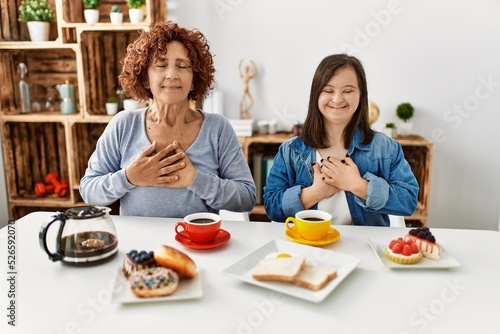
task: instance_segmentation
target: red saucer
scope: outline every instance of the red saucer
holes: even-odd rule
[[[223,245],[229,241],[230,237],[230,233],[225,230],[221,229],[220,228],[219,232],[213,242],[204,244],[194,243],[188,236],[186,231],[182,231],[178,234],[176,234],[175,238],[179,243],[188,248],[199,250],[203,250],[212,249]]]

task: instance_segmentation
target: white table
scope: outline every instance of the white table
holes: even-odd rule
[[[495,231],[440,229],[432,229],[438,240],[462,264],[458,268],[443,270],[392,270],[382,266],[367,242],[368,237],[385,237],[389,239],[405,235],[407,228],[337,226],[341,234],[340,240],[323,248],[362,258],[360,265],[321,303],[314,303],[284,295],[222,275],[221,271],[252,251],[273,239],[286,239],[283,224],[252,222],[223,222],[223,228],[231,233],[232,239],[221,248],[205,251],[190,250],[177,243],[174,238],[174,225],[177,219],[128,217],[112,216],[119,239],[119,254],[110,261],[97,266],[81,268],[51,262],[39,247],[38,234],[41,223],[49,219],[53,212],[37,212],[28,215],[16,222],[16,257],[17,271],[16,328],[7,325],[7,279],[1,278],[2,311],[1,332],[51,334],[76,333],[287,333],[498,333],[500,310],[500,233]],[[198,265],[203,291],[202,298],[181,301],[121,305],[110,302],[111,290],[125,253],[131,249],[153,250],[160,244],[171,245],[189,254]],[[7,272],[6,235],[8,229],[2,228],[1,233],[2,268]]]

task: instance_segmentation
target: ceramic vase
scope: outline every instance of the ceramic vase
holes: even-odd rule
[[[395,138],[397,134],[397,132],[396,128],[386,128],[388,127],[384,128],[384,132],[387,136],[391,138]]]
[[[90,24],[94,24],[98,22],[99,20],[99,10],[95,9],[85,9],[84,11],[84,15],[86,23]]]
[[[130,22],[133,23],[139,23],[143,21],[143,18],[144,16],[142,8],[130,8],[129,10],[129,14]]]
[[[110,20],[112,24],[122,24],[123,20],[123,13],[115,12],[111,12],[110,15]]]
[[[412,132],[412,128],[413,124],[409,122],[401,122],[397,128],[398,130],[398,135],[405,136],[409,136]]]
[[[106,109],[107,115],[115,115],[117,113],[118,109],[118,103],[113,103],[109,102],[107,103],[106,104]]]
[[[141,107],[141,103],[138,101],[131,99],[125,99],[123,102],[124,106],[124,110],[136,110],[140,108]]]
[[[31,41],[35,42],[39,42],[48,41],[49,39],[50,28],[50,24],[49,22],[37,21],[29,21],[31,22],[27,22],[28,29]]]

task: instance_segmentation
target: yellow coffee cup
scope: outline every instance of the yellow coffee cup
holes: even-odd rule
[[[320,240],[326,238],[332,222],[332,216],[328,213],[323,211],[317,210],[304,210],[296,213],[294,217],[288,217],[285,222],[286,228],[290,229],[294,228],[289,224],[292,223],[295,227],[296,231],[300,234],[302,238],[309,240],[314,241]]]

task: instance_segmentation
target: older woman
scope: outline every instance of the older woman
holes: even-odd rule
[[[214,86],[214,66],[208,43],[201,32],[182,28],[170,22],[155,25],[147,32],[143,31],[135,42],[128,46],[127,53],[119,79],[125,93],[137,100],[152,98],[152,105],[146,108],[118,113],[111,121],[98,141],[95,151],[90,158],[86,172],[81,181],[80,192],[85,202],[94,205],[108,205],[120,199],[120,211],[121,215],[180,217],[196,212],[217,212],[222,209],[239,212],[250,211],[255,203],[255,185],[236,135],[229,122],[222,116],[191,109],[189,105],[190,100],[201,101]]]
[[[389,215],[411,215],[416,210],[419,187],[399,143],[383,134],[372,130],[368,121],[368,96],[366,79],[364,69],[357,58],[343,54],[336,54],[324,58],[318,66],[312,81],[308,111],[301,136],[292,138],[281,145],[268,178],[264,197],[266,213],[273,221],[283,221],[301,210],[308,209],[317,209],[331,213],[336,224],[389,226]]]

